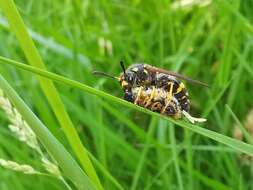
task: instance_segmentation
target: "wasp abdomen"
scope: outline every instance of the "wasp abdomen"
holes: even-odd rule
[[[162,88],[168,92],[172,91],[171,92],[171,96],[175,97],[179,103],[181,107],[181,109],[187,111],[185,112],[189,112],[190,107],[190,103],[187,90],[186,89],[183,83],[179,81],[173,76],[167,74],[161,73],[157,73],[155,81],[155,85],[159,88]]]
[[[165,115],[172,116],[176,118],[180,118],[181,116],[181,107],[178,100],[174,97],[170,98],[168,93],[165,89],[161,88],[157,88],[153,86],[149,87],[144,87],[146,88],[140,87],[136,87],[132,88],[132,94],[135,100],[134,99],[135,104],[140,105],[138,106],[144,107],[151,110],[152,111],[160,113]]]
[[[187,112],[189,112],[190,108],[190,104],[188,92],[187,92],[186,88],[185,88],[183,83],[181,82],[179,85],[179,86],[174,93],[174,95],[177,99],[179,102],[183,111],[184,110]]]

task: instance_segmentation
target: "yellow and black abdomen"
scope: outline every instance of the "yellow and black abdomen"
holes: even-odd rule
[[[175,118],[181,118],[181,107],[179,104],[178,100],[174,97],[169,98],[169,94],[168,93],[165,89],[161,88],[157,88],[154,86],[150,86],[152,87],[133,87],[132,90],[132,95],[134,100],[134,104],[135,104],[148,109],[154,112],[156,112],[160,113],[164,115],[171,116]]]
[[[174,96],[178,101],[181,107],[181,109],[187,112],[189,112],[190,108],[190,104],[189,97],[187,90],[182,82],[178,82],[176,83],[180,85],[175,85],[176,87],[174,90],[173,94]]]
[[[178,80],[173,76],[167,74],[161,73],[157,73],[156,76],[155,84],[158,88],[162,88],[166,90],[170,95],[171,96],[176,98],[176,99],[179,103],[181,110],[183,110],[187,112],[189,112],[190,106],[189,96],[187,90],[182,82]]]

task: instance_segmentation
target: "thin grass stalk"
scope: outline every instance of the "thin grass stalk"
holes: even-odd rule
[[[58,93],[52,81],[45,78],[38,77],[40,85],[58,120],[70,144],[81,164],[87,174],[92,180],[98,189],[102,190],[103,188],[98,177],[94,168],[88,156],[86,148],[84,147],[72,122]],[[37,49],[36,48],[34,43],[30,36],[22,19],[17,9],[13,0],[0,0],[0,5],[3,11],[9,22],[11,30],[14,32],[27,59],[29,64],[33,65],[32,66],[46,70],[46,67]]]

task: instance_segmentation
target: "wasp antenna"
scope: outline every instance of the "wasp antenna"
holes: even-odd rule
[[[122,61],[120,61],[120,64],[122,69],[124,73],[125,74],[126,74],[125,65],[124,67],[124,62]]]
[[[100,76],[103,76],[114,79],[119,80],[119,78],[106,73],[99,71],[92,71],[92,74]]]

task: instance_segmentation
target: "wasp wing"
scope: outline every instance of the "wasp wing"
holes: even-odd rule
[[[203,82],[193,79],[190,78],[180,74],[170,71],[160,68],[159,68],[145,64],[145,68],[150,71],[153,72],[157,72],[167,74],[181,79],[192,83],[207,87],[209,87],[209,85]]]

